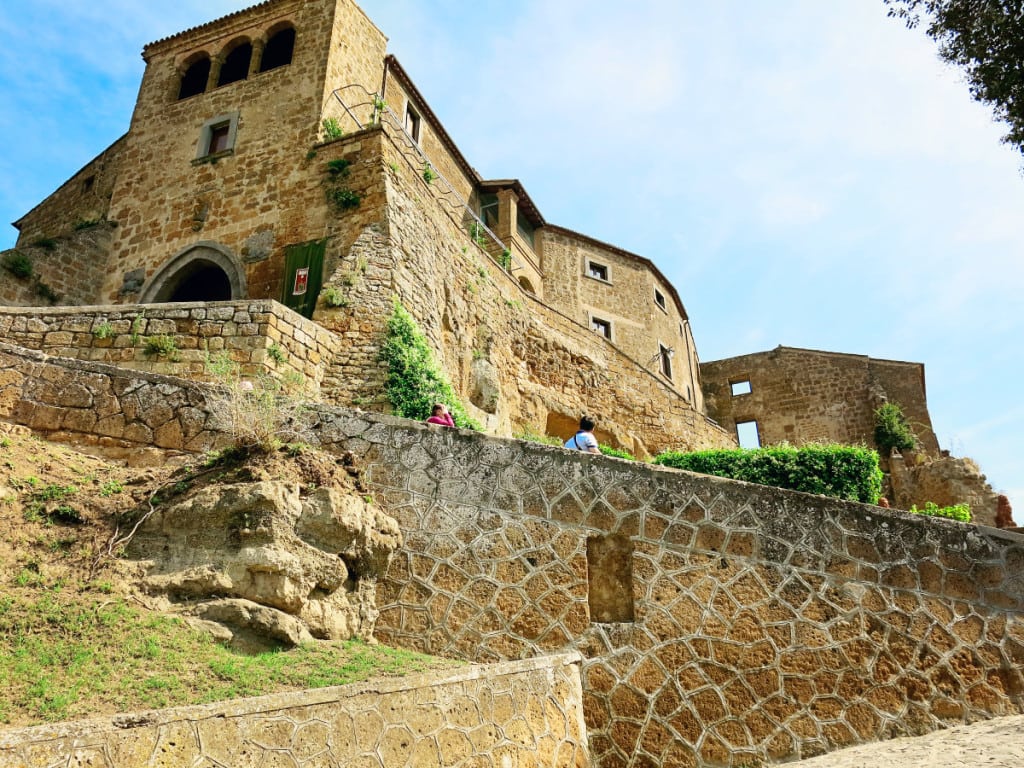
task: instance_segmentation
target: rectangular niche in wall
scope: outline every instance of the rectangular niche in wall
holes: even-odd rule
[[[588,586],[588,598],[591,621],[597,623],[620,622],[633,622],[634,618],[632,563],[634,547],[631,538],[621,535],[587,537]]]

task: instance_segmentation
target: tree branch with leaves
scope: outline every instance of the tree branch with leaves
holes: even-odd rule
[[[1010,128],[1002,140],[1024,154],[1024,3],[1020,0],[884,0],[889,16],[902,20],[908,28],[916,28],[924,22],[926,34],[938,44],[940,58],[961,68],[965,74],[972,98],[991,107],[996,118]]]

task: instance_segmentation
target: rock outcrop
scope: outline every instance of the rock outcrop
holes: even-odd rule
[[[972,459],[943,455],[935,459],[923,454],[909,452],[904,456],[894,453],[890,460],[890,480],[894,497],[894,506],[901,509],[908,509],[915,504],[920,507],[929,501],[945,506],[967,503],[971,508],[972,522],[983,525],[996,526],[998,496]]]
[[[205,486],[174,503],[158,506],[139,528],[128,549],[127,556],[144,561],[143,592],[158,597],[231,645],[244,648],[300,644],[316,638],[335,640],[357,638],[371,640],[377,613],[375,602],[376,580],[384,573],[393,552],[402,544],[397,523],[352,489],[314,488],[280,480]]]

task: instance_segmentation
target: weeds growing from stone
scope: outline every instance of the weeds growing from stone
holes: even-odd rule
[[[271,451],[288,442],[301,442],[309,439],[315,415],[303,400],[304,389],[302,377],[297,373],[282,380],[263,374],[247,377],[243,376],[240,366],[225,355],[207,359],[206,370],[217,386],[208,394],[208,405],[213,416],[215,426],[230,435],[235,445],[244,450]]]

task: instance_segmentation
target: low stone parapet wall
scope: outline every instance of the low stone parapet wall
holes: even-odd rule
[[[487,765],[527,768],[585,768],[590,765],[583,716],[578,653],[359,683],[351,685],[85,721],[0,732],[0,768],[86,764],[98,768],[126,768],[130,766],[230,766],[234,768],[256,768],[270,765],[379,767],[422,766],[450,767],[480,765],[483,756],[490,756]]]
[[[54,356],[112,364],[130,369],[199,379],[209,378],[207,360],[225,355],[239,366],[243,375],[268,375],[285,380],[295,378],[316,394],[326,368],[339,348],[340,340],[329,331],[272,300],[74,307],[0,308],[0,340]]]

